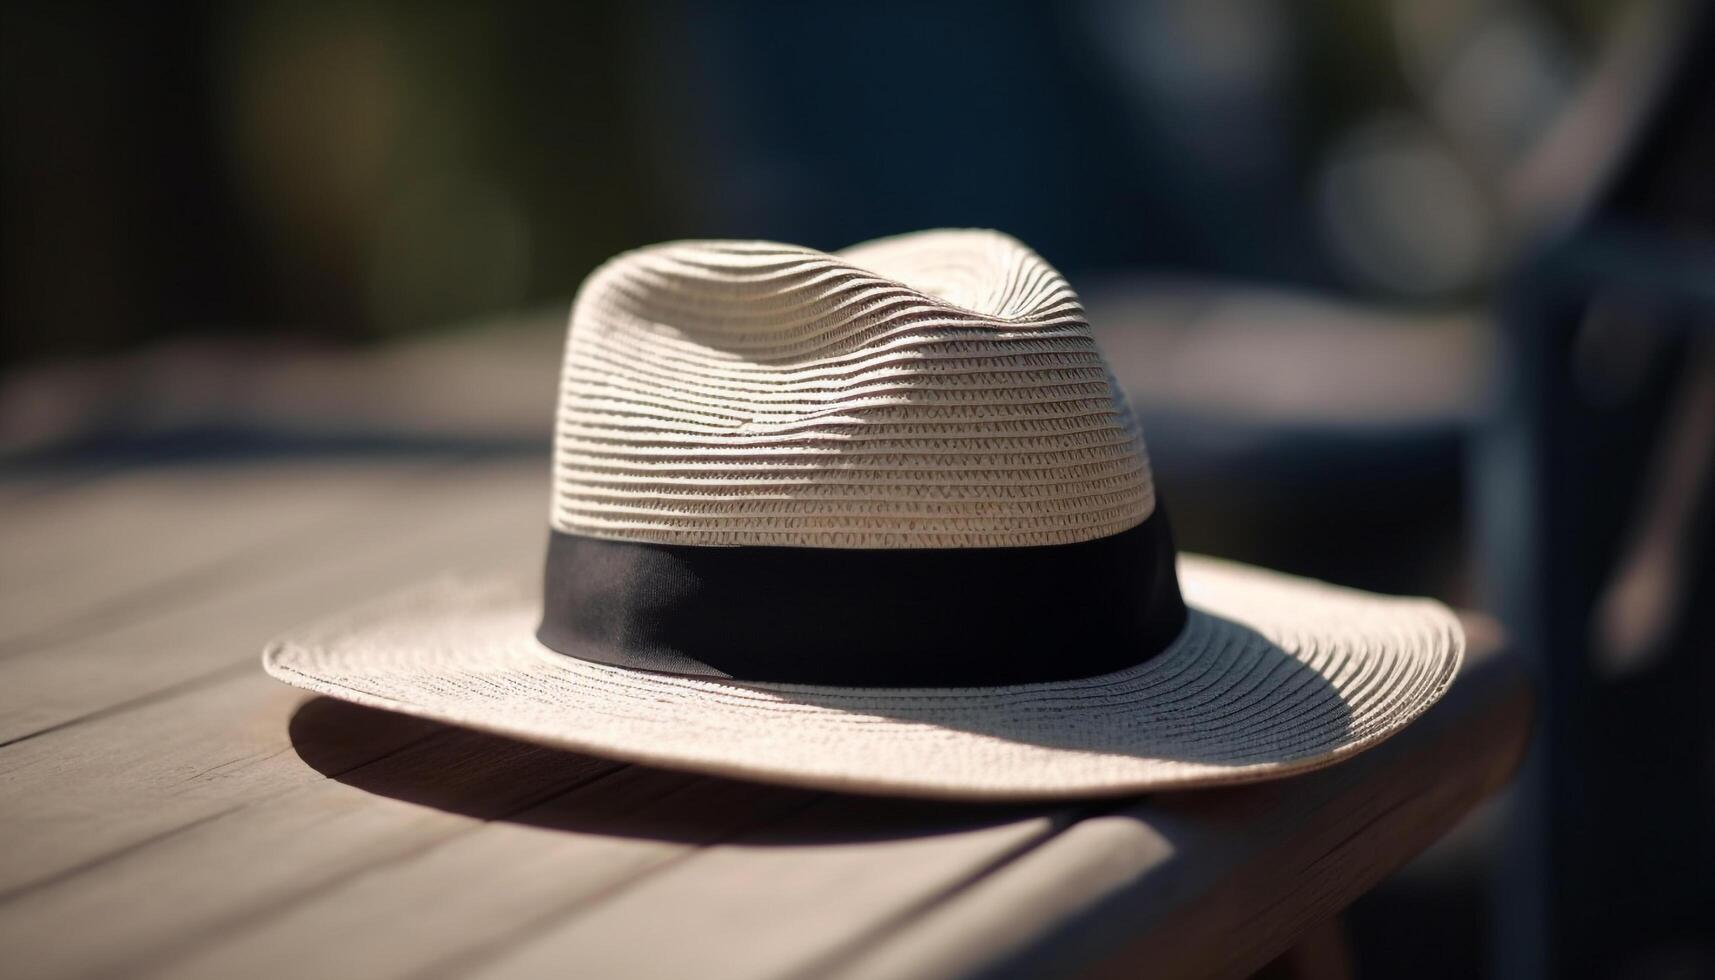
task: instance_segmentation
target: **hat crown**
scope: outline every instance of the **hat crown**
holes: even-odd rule
[[[958,548],[1065,544],[1113,535],[1143,522],[1154,510],[1153,486],[1138,427],[1091,337],[1083,308],[1063,277],[1025,245],[995,231],[938,231],[884,239],[834,253],[766,242],[700,241],[669,243],[622,254],[591,273],[573,307],[557,417],[552,522],[558,530],[586,536],[681,545],[867,548]]]

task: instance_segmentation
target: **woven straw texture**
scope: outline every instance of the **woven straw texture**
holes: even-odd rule
[[[1030,249],[997,231],[942,231],[880,240],[836,254],[761,242],[680,242],[624,253],[590,275],[575,305],[567,344],[557,428],[553,523],[560,530],[592,536],[688,545],[769,545],[866,548],[929,548],[1064,544],[1112,535],[1144,520],[1153,511],[1153,489],[1138,429],[1091,338],[1082,306],[1060,275]]]
[[[532,636],[540,608],[538,582],[438,582],[287,637],[270,648],[264,662],[274,677],[325,694],[550,745],[663,766],[844,790],[951,798],[1023,799],[1117,794],[1267,779],[1336,762],[1395,733],[1441,695],[1456,672],[1465,643],[1456,617],[1433,601],[1381,597],[1204,558],[1185,557],[1179,565],[1187,600],[1194,608],[1187,629],[1170,648],[1142,665],[1092,679],[1000,688],[951,690],[847,689],[747,684],[636,672],[568,658],[541,647]]]
[[[551,523],[567,533],[670,544],[854,548],[985,547],[1064,544],[1109,536],[1141,523],[1154,510],[1154,492],[1138,429],[1091,340],[1079,301],[1056,272],[1017,241],[993,232],[934,232],[874,242],[834,255],[772,243],[680,242],[624,254],[590,276],[573,312],[558,415]],[[1434,703],[1454,677],[1465,645],[1456,617],[1434,601],[1381,597],[1206,559],[1182,556],[1179,567],[1190,620],[1169,649],[1139,665],[1097,678],[998,688],[862,689],[740,683],[629,670],[558,655],[536,642],[541,580],[435,583],[275,641],[263,656],[270,674],[311,691],[566,748],[674,767],[822,787],[955,798],[1011,799],[1112,794],[1269,778],[1330,763],[1384,739]]]

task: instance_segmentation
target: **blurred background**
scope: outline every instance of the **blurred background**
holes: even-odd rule
[[[1138,406],[1182,545],[1363,587],[1431,595],[1498,614],[1543,681],[1536,751],[1514,790],[1359,904],[1348,920],[1360,970],[1367,976],[1715,976],[1710,930],[1715,731],[1709,716],[1715,431],[1715,53],[1708,4],[1659,0],[1090,0],[937,4],[635,3],[400,3],[7,3],[0,32],[0,473],[53,477],[107,467],[297,454],[544,453],[565,309],[584,274],[615,251],[674,237],[764,238],[829,248],[936,225],[998,227],[1037,248],[1080,289],[1114,369]]]

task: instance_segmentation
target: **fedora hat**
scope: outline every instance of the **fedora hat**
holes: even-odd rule
[[[993,231],[933,231],[880,240],[833,253],[767,242],[703,241],[662,244],[619,255],[589,275],[572,309],[556,417],[546,568],[501,581],[440,580],[285,635],[264,651],[265,670],[283,681],[326,695],[559,747],[659,766],[824,788],[950,798],[1016,799],[1106,795],[1267,779],[1327,765],[1378,743],[1422,713],[1452,682],[1465,646],[1457,618],[1434,600],[1380,596],[1175,551],[1136,421],[1093,342],[1081,302],[1056,270],[1018,241]]]

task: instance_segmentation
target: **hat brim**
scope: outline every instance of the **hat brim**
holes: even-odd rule
[[[1140,665],[1092,678],[1027,685],[955,689],[840,688],[750,683],[644,672],[577,660],[545,649],[533,636],[540,614],[539,584],[532,579],[434,582],[282,637],[264,652],[265,670],[280,680],[324,695],[561,748],[670,768],[845,791],[957,799],[1013,800],[1112,795],[1257,781],[1325,766],[1379,743],[1421,714],[1445,692],[1458,668],[1466,644],[1458,618],[1432,600],[1384,597],[1199,556],[1181,556],[1179,570],[1190,615],[1183,633],[1164,651]]]

